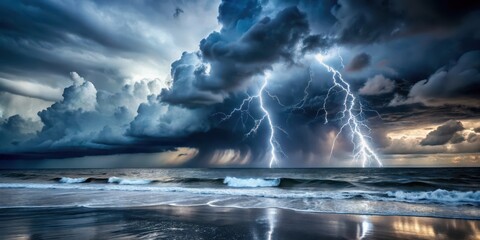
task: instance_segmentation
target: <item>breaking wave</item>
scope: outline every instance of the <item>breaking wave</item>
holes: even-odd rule
[[[66,177],[62,177],[57,181],[60,183],[65,183],[69,184],[74,183],[83,183],[87,181],[87,178],[74,178]]]
[[[149,184],[153,182],[152,180],[144,179],[130,179],[115,177],[116,176],[108,178],[108,183],[116,183],[122,185],[140,185]]]
[[[480,191],[465,191],[467,192],[459,191],[449,191],[441,189],[438,189],[434,191],[415,192],[393,191],[388,191],[387,194],[388,196],[400,201],[413,202],[422,202],[445,203],[480,203]]]
[[[230,177],[226,177],[223,182],[225,184],[230,187],[275,187],[279,186],[281,181],[279,178],[273,179],[252,178],[242,178]]]
[[[129,180],[117,178],[118,185],[102,184],[75,184],[71,185],[57,184],[50,184],[0,183],[0,188],[18,188],[41,189],[67,189],[90,190],[158,192],[172,192],[193,194],[199,196],[216,196],[221,195],[239,197],[245,197],[287,199],[304,199],[361,200],[365,200],[391,202],[400,202],[428,204],[465,205],[480,206],[480,191],[451,191],[440,189],[433,191],[404,192],[402,191],[359,191],[355,190],[337,191],[324,191],[286,190],[279,188],[254,188],[260,185],[265,186],[277,186],[280,180],[274,179],[260,179],[263,181],[249,180],[229,180],[230,184],[236,184],[243,187],[227,188],[201,188],[179,187],[161,187],[157,185],[139,186],[130,186],[140,184],[148,184],[151,180],[140,180],[131,179]]]

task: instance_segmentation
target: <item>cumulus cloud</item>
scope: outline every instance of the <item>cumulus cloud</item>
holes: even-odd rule
[[[393,80],[389,79],[382,75],[376,75],[372,78],[369,78],[365,83],[363,87],[359,89],[359,94],[364,95],[379,95],[383,94],[390,93],[394,90],[395,86],[395,82]]]
[[[188,53],[184,52],[179,60],[172,63],[171,75],[174,80],[171,88],[162,90],[162,101],[168,102],[174,104],[181,104],[190,106],[207,105],[221,102],[225,97],[227,93],[221,92],[216,92],[200,89],[199,87],[204,79],[209,77],[209,73],[206,71],[209,69],[209,65],[202,63],[198,53]]]
[[[362,70],[363,69],[370,65],[371,60],[371,56],[368,54],[364,53],[360,53],[352,58],[350,62],[346,67],[346,70],[349,71],[353,72]]]
[[[4,134],[13,139],[21,139],[17,145],[15,152],[21,155],[23,151],[31,151],[38,152],[41,158],[43,152],[60,152],[55,157],[86,155],[99,152],[93,150],[106,150],[127,144],[134,144],[134,140],[125,135],[129,125],[135,118],[137,110],[142,103],[147,102],[149,96],[156,96],[164,86],[160,80],[143,81],[130,85],[125,85],[120,91],[113,93],[96,89],[93,83],[73,72],[71,73],[72,85],[64,89],[63,98],[37,114],[41,120],[36,123],[27,122],[18,116],[10,117],[3,125],[9,128],[12,133]],[[14,126],[22,126],[27,124],[37,127],[37,131],[29,131],[29,135],[24,133],[26,131]],[[7,153],[14,150],[5,145],[1,150]],[[71,149],[66,155],[60,153],[66,149]],[[14,137],[13,132],[18,132]]]
[[[477,141],[478,139],[478,135],[474,133],[470,133],[467,137],[467,142],[472,143]]]
[[[74,83],[73,85],[65,89],[63,95],[63,100],[52,106],[52,108],[64,108],[67,110],[73,111],[76,110],[91,111],[95,110],[96,104],[97,104],[96,99],[97,91],[92,82],[86,81],[75,72],[71,72],[71,77]]]
[[[426,146],[427,145],[435,146],[436,145],[442,145],[447,143],[453,139],[456,141],[455,137],[457,132],[460,131],[464,130],[463,124],[459,121],[450,120],[436,129],[428,133],[426,137],[422,140],[420,141],[420,145]]]
[[[37,121],[33,121],[30,119],[26,119],[18,115],[14,115],[0,122],[0,148],[10,149],[20,144],[24,141],[34,136],[36,132],[41,129],[41,123]]]
[[[4,17],[0,24],[0,90],[19,95],[46,100],[51,102],[61,100],[62,89],[70,85],[67,74],[72,71],[76,71],[94,84],[98,90],[116,91],[124,85],[146,78],[164,78],[168,76],[170,64],[184,51],[192,51],[198,48],[198,42],[209,33],[218,28],[216,16],[219,0],[204,0],[179,2],[175,1],[131,1],[108,3],[93,0],[80,2],[70,1],[52,1],[32,2],[24,1],[0,2],[0,15]],[[171,15],[178,9],[182,9],[185,13],[176,19]],[[30,106],[39,105],[31,102]],[[43,108],[36,108],[35,112]],[[29,101],[36,102],[35,98]]]
[[[196,53],[184,53],[181,58],[172,64],[173,87],[168,91],[162,92],[162,100],[170,103],[187,105],[210,104],[222,102],[229,92],[244,86],[249,79],[257,74],[261,74],[275,63],[282,60],[293,62],[298,47],[303,39],[308,36],[309,30],[308,22],[305,14],[299,11],[298,7],[290,7],[280,11],[273,18],[267,17],[260,18],[261,6],[258,1],[246,1],[244,5],[226,1],[220,5],[218,18],[224,28],[219,32],[214,32],[200,42],[200,51]]]
[[[429,154],[442,153],[447,152],[447,148],[443,145],[426,145],[424,146],[420,144],[418,139],[414,139],[403,136],[405,137],[391,139],[391,144],[385,148],[380,151],[384,154]]]
[[[415,137],[389,137],[390,130],[427,122],[434,124],[451,119],[472,119],[479,116],[475,98],[478,91],[478,57],[475,52],[465,53],[478,48],[478,37],[473,34],[478,17],[474,15],[478,3],[471,1],[450,2],[444,1],[317,1],[259,1],[253,0],[220,2],[200,0],[188,2],[150,1],[105,3],[100,1],[64,2],[0,2],[0,13],[7,19],[0,24],[0,78],[36,82],[53,89],[64,89],[62,96],[33,85],[25,89],[15,80],[16,88],[0,81],[0,127],[2,142],[0,159],[5,152],[16,158],[55,158],[122,153],[155,152],[182,146],[193,152],[183,166],[209,166],[223,164],[262,166],[267,156],[269,128],[264,122],[255,134],[245,135],[255,123],[255,118],[263,114],[256,97],[229,120],[219,121],[220,117],[238,107],[246,97],[256,95],[267,70],[270,76],[262,96],[273,122],[289,135],[277,130],[275,136],[286,155],[281,166],[322,166],[347,162],[351,157],[352,144],[347,132],[338,137],[332,163],[328,162],[330,150],[341,123],[333,118],[343,96],[332,92],[328,106],[332,119],[328,124],[323,124],[322,105],[328,90],[332,86],[331,75],[311,57],[318,52],[338,50],[344,59],[351,59],[344,77],[359,94],[367,96],[366,103],[381,115],[381,122],[373,112],[364,112],[372,131],[372,145],[381,149],[383,154],[448,153],[480,151],[480,141],[469,123],[463,122],[468,130],[449,122],[435,130]],[[39,121],[25,117],[10,117],[28,105],[19,100],[20,95],[56,101],[37,106]],[[340,67],[341,61],[332,56],[328,63]],[[395,97],[388,107],[388,99],[379,95],[390,93]],[[81,74],[72,73],[68,82],[65,75],[73,70]],[[457,63],[445,63],[461,56]],[[372,76],[364,83],[359,80]],[[384,76],[395,76],[395,81]],[[452,107],[452,103],[465,105]],[[36,126],[26,130],[26,125]]]
[[[462,55],[456,63],[451,66],[445,66],[439,69],[426,80],[422,80],[413,85],[406,97],[398,95],[390,102],[391,107],[405,104],[420,103],[430,106],[449,105],[457,105],[478,106],[479,103],[477,94],[480,90],[480,51],[471,51]]]
[[[480,149],[480,138],[470,130],[465,128],[460,121],[451,120],[429,132],[426,137],[419,137],[418,134],[425,130],[422,126],[417,126],[419,127],[411,126],[406,130],[402,128],[397,130],[398,132],[392,134],[387,131],[386,134],[391,141],[388,145],[381,147],[380,151],[384,154],[429,154],[452,153],[460,154],[469,153],[477,153]]]
[[[457,132],[458,133],[455,133],[452,137],[449,142],[452,144],[457,144],[465,141],[466,140],[464,136],[461,134]]]
[[[138,109],[138,114],[130,124],[130,128],[128,130],[128,134],[136,137],[181,138],[197,132],[206,132],[209,128],[209,122],[207,119],[211,111],[203,109],[189,109],[160,102],[150,98],[148,103],[142,103]]]

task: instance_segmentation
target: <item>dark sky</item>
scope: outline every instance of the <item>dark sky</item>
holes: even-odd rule
[[[231,1],[41,1],[0,1],[0,168],[73,167],[268,167],[271,162],[273,167],[379,166],[375,156],[386,166],[480,166],[480,5],[478,1],[351,0],[297,1],[293,0]]]

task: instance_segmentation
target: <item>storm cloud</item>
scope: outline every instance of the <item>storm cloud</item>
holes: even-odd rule
[[[0,158],[2,164],[20,160],[40,161],[47,159],[105,155],[170,152],[169,164],[191,167],[240,166],[266,167],[271,129],[265,122],[257,126],[267,110],[274,127],[280,165],[288,167],[321,166],[350,166],[354,145],[340,118],[344,100],[343,93],[333,89],[332,74],[314,58],[319,53],[325,56],[325,62],[338,69],[364,109],[357,117],[370,128],[372,145],[378,153],[389,157],[398,154],[477,153],[480,149],[479,130],[480,113],[479,100],[480,38],[476,29],[480,20],[480,4],[475,1],[387,1],[329,0],[319,1],[287,0],[259,1],[136,1],[106,3],[102,1],[21,1],[0,3],[0,71]]]
[[[382,75],[376,75],[372,78],[370,78],[366,81],[364,86],[359,89],[359,94],[364,95],[379,95],[392,92],[393,91],[395,87],[395,83],[393,80],[386,78]]]
[[[346,67],[346,70],[351,71],[359,71],[363,69],[369,65],[371,61],[371,56],[365,53],[361,53],[361,54],[354,56],[350,62]]]
[[[419,81],[412,86],[407,96],[403,98],[399,96],[390,103],[393,105],[418,103],[422,103],[426,105],[441,105],[450,104],[473,105],[478,106],[478,95],[480,83],[480,51],[471,51],[462,55],[455,64],[443,67],[439,69],[427,79]]]
[[[462,131],[464,128],[461,122],[459,121],[455,121],[451,120],[440,126],[436,129],[430,132],[420,143],[422,145],[441,145],[445,144],[453,139],[457,144],[458,142],[458,136],[456,136],[457,131]]]
[[[294,7],[287,8],[276,14],[273,18],[267,17],[260,18],[261,6],[255,1],[248,1],[243,5],[234,2],[226,1],[219,6],[220,15],[218,18],[223,27],[220,32],[214,32],[200,42],[200,51],[196,53],[184,53],[181,58],[172,64],[173,87],[162,94],[162,100],[175,104],[192,105],[210,104],[222,102],[229,92],[245,86],[247,81],[256,74],[261,74],[275,63],[281,60],[293,63],[298,45],[308,35],[309,27],[306,15]]]

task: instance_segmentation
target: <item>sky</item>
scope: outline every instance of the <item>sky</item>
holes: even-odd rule
[[[0,149],[0,168],[211,167],[425,167],[480,166],[480,6],[478,1],[412,0],[322,0],[275,0],[121,1],[20,0],[0,2]]]

